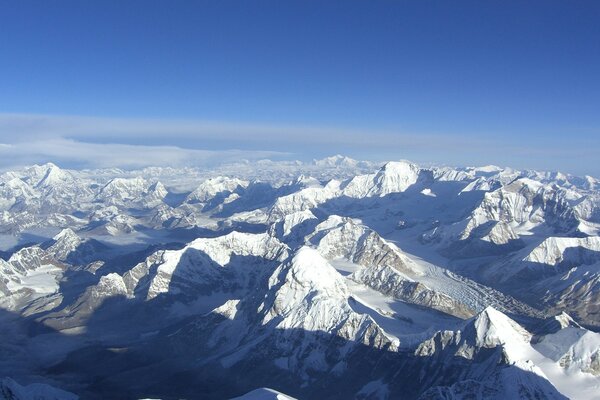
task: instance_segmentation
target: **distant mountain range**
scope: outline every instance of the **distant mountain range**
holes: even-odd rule
[[[497,167],[422,167],[404,160],[381,165],[335,156],[309,163],[264,161],[226,165],[213,170],[160,168],[138,170],[66,170],[49,163],[1,173],[0,179],[0,373],[0,399],[142,399],[230,399],[600,399],[600,221],[600,183],[595,178]]]

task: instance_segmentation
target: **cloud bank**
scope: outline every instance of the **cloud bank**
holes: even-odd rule
[[[423,163],[437,163],[457,165],[473,165],[494,164],[507,166],[553,170],[560,169],[571,173],[600,175],[600,167],[596,166],[600,151],[600,141],[577,143],[566,140],[560,143],[525,137],[517,143],[508,143],[499,135],[431,134],[339,128],[331,127],[168,119],[132,118],[112,118],[52,115],[0,113],[0,167],[4,168],[51,161],[63,166],[81,168],[119,167],[124,168],[136,168],[148,166],[206,166],[243,160],[274,159],[298,159],[305,160],[341,153],[357,158],[379,161],[404,158]]]
[[[215,151],[192,149],[185,149],[174,146],[155,146],[120,144],[109,143],[104,144],[80,142],[73,140],[59,138],[32,142],[20,142],[13,144],[0,144],[0,165],[7,168],[38,163],[52,162],[75,168],[103,168],[118,167],[128,169],[142,168],[148,166],[170,166],[174,167],[197,166],[207,166],[243,160],[254,160],[268,158],[280,158],[287,155],[278,152],[231,150]]]

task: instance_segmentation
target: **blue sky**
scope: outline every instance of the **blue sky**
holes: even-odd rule
[[[227,151],[235,157],[310,159],[338,153],[366,159],[409,159],[423,163],[466,165],[494,163],[522,168],[540,168],[600,176],[600,3],[592,1],[456,1],[295,1],[19,1],[3,1],[0,13],[0,151],[5,163],[53,161],[69,165],[127,165],[176,163],[177,156],[160,158],[161,150],[197,156]]]

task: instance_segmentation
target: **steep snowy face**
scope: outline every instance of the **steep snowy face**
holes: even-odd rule
[[[333,267],[314,250],[307,247],[301,247],[290,261],[276,270],[269,281],[269,288],[277,288],[274,304],[265,317],[266,322],[279,315],[285,316],[304,302],[308,308],[321,299],[344,300],[348,297],[345,285]],[[306,322],[301,320],[289,321],[296,324]],[[306,321],[312,323],[326,322],[324,317],[321,321]],[[311,303],[314,299],[315,303]]]
[[[488,307],[473,319],[471,326],[469,324],[465,330],[465,334],[468,335],[474,332],[474,346],[478,348],[493,348],[501,345],[506,347],[507,355],[516,357],[520,356],[517,351],[513,352],[513,346],[519,346],[530,341],[532,335],[507,316],[491,307]],[[474,328],[474,331],[470,328]]]
[[[97,305],[107,298],[118,296],[124,296],[128,295],[126,286],[122,277],[116,273],[110,273],[101,277],[98,284],[88,290],[84,296],[85,301],[82,301],[78,304],[85,304],[88,306],[93,305]]]
[[[221,176],[208,179],[203,182],[192,192],[187,196],[185,202],[188,203],[205,203],[212,199],[218,195],[224,198],[233,193],[242,190],[248,186],[249,182],[234,178]]]
[[[330,217],[315,228],[314,232],[308,235],[306,240],[316,246],[317,250],[326,258],[330,260],[338,258],[343,258],[365,267],[389,267],[409,276],[418,276],[423,274],[418,267],[393,244],[385,240],[374,231],[360,223],[361,222],[350,218],[335,216]]]
[[[68,256],[78,248],[82,244],[82,240],[71,228],[66,228],[60,232],[60,233],[53,237],[54,242],[46,251],[51,254],[58,260],[66,260]]]
[[[46,170],[42,178],[36,183],[35,182],[35,187],[40,188],[45,188],[62,185],[71,184],[74,182],[74,177],[68,172],[61,169],[55,165],[50,163],[46,165]]]
[[[16,252],[9,258],[8,263],[11,264],[16,273],[26,273],[38,269],[44,265],[49,264],[53,261],[44,250],[37,246],[33,246],[24,248]]]
[[[149,186],[147,191],[140,200],[144,208],[148,208],[163,207],[170,208],[163,202],[169,193],[165,186],[160,182],[158,181]]]
[[[103,200],[107,204],[120,204],[137,201],[147,192],[150,185],[146,180],[140,177],[134,178],[116,178],[107,183],[100,191],[97,196],[98,198]]]
[[[146,292],[146,299],[149,300],[166,293],[193,296],[200,293],[207,294],[216,291],[229,291],[242,288],[247,284],[249,274],[254,273],[261,263],[267,265],[285,259],[288,251],[287,246],[267,234],[249,234],[234,232],[227,235],[215,238],[195,240],[183,249],[174,251],[160,251],[135,267],[123,276],[130,296]]]
[[[189,245],[192,248],[203,251],[216,262],[220,265],[225,265],[229,263],[233,255],[243,256],[260,257],[269,260],[284,260],[287,256],[287,246],[281,243],[278,239],[267,234],[251,234],[235,232],[213,239],[198,239]]]
[[[402,192],[412,185],[416,183],[419,178],[421,170],[417,165],[403,161],[401,162],[390,162],[384,165],[382,169],[377,173],[374,182],[376,184],[378,196],[382,196],[386,194],[397,192]]]
[[[302,189],[294,193],[280,197],[274,203],[269,212],[269,221],[274,222],[290,214],[312,209],[339,195],[339,181],[331,181],[324,187],[310,187]]]
[[[293,258],[276,269],[269,279],[269,289],[273,297],[268,296],[259,308],[259,312],[263,317],[263,324],[267,324],[272,320],[275,324],[276,329],[300,329],[308,331],[324,331],[356,342],[379,347],[389,346],[393,343],[369,316],[355,313],[348,303],[350,295],[347,287],[341,275],[315,250],[307,247],[303,247],[297,251]]]
[[[461,330],[453,332],[449,331],[439,332],[432,338],[422,343],[416,351],[418,356],[430,356],[439,352],[446,353],[449,358],[457,356],[469,359],[474,359],[478,353],[485,349],[501,348],[504,362],[511,363],[521,360],[530,350],[531,334],[507,316],[491,307],[487,308],[468,321]]]
[[[316,178],[311,176],[307,176],[302,174],[301,175],[291,182],[289,184],[290,187],[305,188],[313,187],[314,188],[319,188],[323,187],[323,186],[320,181]]]
[[[80,267],[94,261],[99,261],[104,260],[109,250],[107,246],[94,239],[79,237],[70,227],[62,230],[59,234],[55,235],[51,241],[46,242],[41,245],[49,256],[58,261],[76,267]]]
[[[56,165],[52,163],[47,163],[42,165],[34,165],[11,173],[12,177],[18,177],[32,187],[43,187],[45,183],[49,185],[72,181],[73,177],[70,173],[61,169]]]
[[[307,241],[315,245],[322,255],[328,259],[342,258],[352,259],[358,251],[357,248],[362,238],[370,233],[368,229],[362,225],[356,220],[350,218],[333,215],[315,227],[314,231],[307,235]]]
[[[417,165],[404,161],[399,162],[390,162],[384,165],[376,174],[368,175],[361,175],[354,178],[347,183],[343,189],[342,195],[354,198],[372,197],[376,196],[381,197],[391,193],[396,193],[403,192],[408,188],[416,183],[422,175],[427,174],[427,171],[421,170]],[[433,176],[429,170],[428,174],[432,180]]]
[[[593,190],[597,189],[600,185],[600,181],[597,179],[593,177],[586,175],[584,178],[583,187],[588,190]]]
[[[577,226],[577,221],[564,193],[552,187],[545,186],[539,182],[526,178],[521,178],[495,191],[486,193],[481,205],[474,211],[473,218],[484,220],[491,220],[502,221],[518,225],[529,222],[534,225],[546,223],[558,230],[567,230]]]

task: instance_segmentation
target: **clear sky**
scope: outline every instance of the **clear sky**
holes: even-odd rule
[[[522,168],[539,168],[600,176],[600,1],[235,1],[16,1],[0,0],[0,155],[4,162],[50,161],[91,165],[148,163],[150,153],[155,164],[175,163],[176,153],[198,156],[236,149],[230,157],[310,159],[338,153],[364,159],[409,159],[423,163],[466,165],[494,163]],[[175,155],[161,160],[161,149]]]

